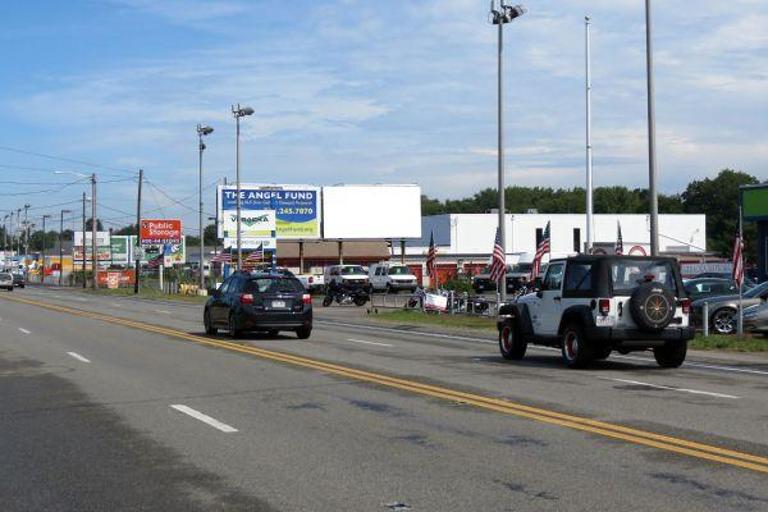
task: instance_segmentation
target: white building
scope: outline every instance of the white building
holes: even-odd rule
[[[426,255],[432,233],[441,261],[461,260],[465,263],[487,261],[493,246],[498,220],[497,214],[448,214],[422,217],[422,239],[407,242],[406,257],[410,262]],[[586,240],[586,216],[582,214],[507,214],[505,247],[509,263],[532,260],[537,244],[548,222],[551,222],[551,257],[560,257],[584,251]],[[644,214],[596,214],[594,218],[593,232],[596,251],[612,253],[616,245],[618,225],[621,226],[624,254],[637,254],[650,253],[650,227],[649,216]],[[706,215],[674,214],[659,215],[659,252],[678,253],[703,253],[706,249]],[[395,254],[400,255],[399,247],[395,246]]]

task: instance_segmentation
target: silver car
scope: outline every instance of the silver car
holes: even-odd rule
[[[14,283],[12,274],[8,272],[0,272],[0,289],[3,288],[7,290],[12,292],[14,288]]]
[[[703,303],[708,303],[709,322],[712,330],[719,334],[732,334],[736,331],[739,300],[739,295],[727,295],[723,296],[709,297],[697,300],[692,303],[692,310],[694,322],[700,326],[703,321]],[[765,304],[768,299],[768,282],[764,282],[742,293],[742,305],[745,309],[750,306]]]
[[[763,304],[749,307],[750,308],[745,308],[743,316],[744,330],[748,332],[758,333],[768,337],[768,303]]]

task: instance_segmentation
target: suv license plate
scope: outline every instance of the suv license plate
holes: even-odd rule
[[[286,307],[286,305],[285,301],[272,301],[272,308],[277,309],[281,309]]]
[[[596,326],[601,327],[612,327],[614,324],[614,318],[609,316],[603,316],[601,315],[596,317]]]

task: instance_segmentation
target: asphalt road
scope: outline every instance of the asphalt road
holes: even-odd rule
[[[341,308],[317,309],[315,331],[307,342],[288,335],[273,339],[254,335],[238,344],[202,335],[200,305],[95,296],[62,290],[28,289],[0,295],[0,492],[2,510],[131,510],[444,511],[639,510],[768,510],[768,360],[738,361],[698,360],[676,370],[661,370],[645,355],[611,359],[587,371],[564,370],[555,351],[533,349],[523,362],[503,362],[490,338],[482,336],[444,336],[356,323],[360,320]]]

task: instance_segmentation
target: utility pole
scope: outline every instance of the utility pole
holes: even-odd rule
[[[139,169],[138,184],[137,207],[137,245],[135,249],[141,247],[140,233],[141,235],[141,201],[142,193],[143,169]],[[139,251],[135,250],[134,258],[135,260],[134,294],[138,294],[139,290],[140,272],[140,259]]]
[[[591,134],[592,126],[591,97],[591,56],[590,33],[591,17],[585,16],[585,51],[586,57],[585,61],[586,71],[586,204],[587,224],[586,226],[587,250],[588,255],[592,253],[594,240],[593,225],[593,167]]]
[[[647,94],[648,128],[649,174],[649,198],[650,220],[650,238],[651,254],[656,257],[659,253],[658,208],[658,198],[656,185],[657,179],[656,156],[655,100],[653,67],[652,22],[651,0],[645,0],[646,14],[646,53],[647,75]]]
[[[83,192],[82,197],[82,252],[82,275],[83,281],[82,286],[84,290],[86,287],[86,221],[86,199],[87,197],[85,192]]]
[[[60,268],[59,273],[59,285],[61,288],[63,281],[63,233],[64,213],[70,213],[70,210],[61,210],[60,215],[59,245],[59,264]],[[74,258],[73,260],[73,272],[74,270]],[[74,256],[74,249],[73,254]]]
[[[526,12],[525,8],[521,6],[510,6],[501,1],[500,10],[495,9],[495,0],[491,4],[491,20],[494,25],[498,25],[498,75],[497,79],[498,95],[498,199],[498,224],[500,243],[506,258],[505,199],[504,141],[503,136],[504,119],[503,115],[504,107],[503,101],[504,97],[503,92],[503,26]],[[500,301],[505,301],[507,296],[506,291],[506,271],[500,277],[497,286]]]
[[[10,226],[11,232],[10,236],[11,250],[12,254],[15,255],[14,243],[15,235],[14,216],[14,212],[15,211],[11,210],[10,215]]]
[[[203,137],[211,134],[214,130],[211,126],[197,125],[199,157],[199,227],[200,249],[200,264],[199,268],[200,276],[200,280],[199,289],[201,294],[205,288],[204,261],[204,237],[203,214],[202,178],[203,170],[202,165],[203,153],[206,147],[203,141]]]
[[[97,282],[98,264],[97,229],[96,202],[96,175],[94,172],[91,177],[92,191],[92,264],[93,272],[92,289],[96,290],[98,286]]]
[[[46,233],[46,219],[51,217],[51,215],[42,215],[42,230],[43,234],[42,245],[41,257],[42,263],[41,284],[44,284],[45,280],[45,269],[46,247],[47,238]]]
[[[29,255],[29,231],[28,214],[28,210],[31,206],[28,204],[24,204],[24,211],[25,215],[24,220],[24,248],[25,256]]]

